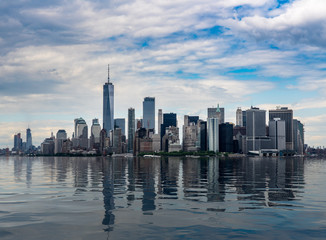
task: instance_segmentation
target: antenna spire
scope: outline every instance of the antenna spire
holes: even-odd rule
[[[109,63],[108,66],[108,84],[110,81],[110,72]]]

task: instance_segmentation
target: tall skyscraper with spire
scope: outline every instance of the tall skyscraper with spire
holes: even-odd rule
[[[108,82],[103,85],[103,128],[107,131],[105,132],[109,133],[109,131],[114,129],[114,85],[110,82],[110,78],[109,65],[108,66]]]
[[[26,150],[30,150],[30,149],[32,146],[32,136],[30,128],[26,129]]]

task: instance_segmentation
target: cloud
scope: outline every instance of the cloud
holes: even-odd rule
[[[316,16],[310,16],[315,10],[306,0],[294,1],[280,6],[273,0],[217,0],[190,1],[181,0],[153,1],[131,0],[117,1],[87,1],[74,0],[53,2],[17,1],[13,2],[5,1],[0,2],[0,48],[0,117],[4,123],[16,122],[19,131],[25,131],[24,121],[29,122],[41,121],[32,128],[34,133],[46,134],[42,126],[47,123],[47,128],[55,128],[63,121],[63,128],[70,128],[75,117],[84,117],[89,123],[93,117],[102,118],[102,86],[106,79],[108,62],[111,67],[111,78],[115,86],[115,117],[126,117],[128,107],[136,107],[136,117],[141,116],[142,101],[145,96],[156,96],[157,107],[167,111],[177,112],[179,117],[185,114],[197,114],[205,119],[207,106],[215,105],[219,102],[224,105],[249,105],[248,100],[257,97],[262,106],[270,103],[269,99],[261,97],[266,92],[274,92],[276,96],[280,89],[287,91],[296,89],[299,94],[308,90],[317,93],[317,97],[308,102],[313,106],[324,108],[323,94],[325,74],[324,58],[326,52],[309,31],[318,26],[317,33],[323,33],[324,17],[317,11]],[[285,96],[279,96],[283,101],[301,114],[310,106],[302,101],[292,102]],[[297,42],[296,30],[308,30]],[[308,14],[300,15],[306,5]],[[11,125],[11,134],[18,132]],[[298,44],[289,44],[286,38]],[[5,141],[3,136],[0,145]]]
[[[325,14],[326,8],[326,2],[322,0],[297,0],[284,5],[283,5],[281,9],[275,9],[274,11],[266,12],[260,15],[256,14],[251,16],[246,16],[241,19],[231,19],[221,20],[222,23],[230,28],[233,33],[245,34],[260,41],[268,41],[280,46],[285,43],[288,46],[300,44],[315,46],[326,48],[326,18]]]

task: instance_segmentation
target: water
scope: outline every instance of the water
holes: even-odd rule
[[[0,239],[178,239],[305,239],[326,239],[326,163],[325,159],[281,158],[251,158],[233,159],[203,158],[166,158],[162,159],[126,158],[79,158],[45,157],[32,158],[24,157],[0,157]]]

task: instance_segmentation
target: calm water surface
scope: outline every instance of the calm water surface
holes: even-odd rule
[[[280,158],[252,158],[230,159],[206,158],[157,158],[153,159],[135,158],[80,158],[46,157],[31,158],[25,157],[0,157],[0,239],[178,239],[326,239],[326,159]]]

